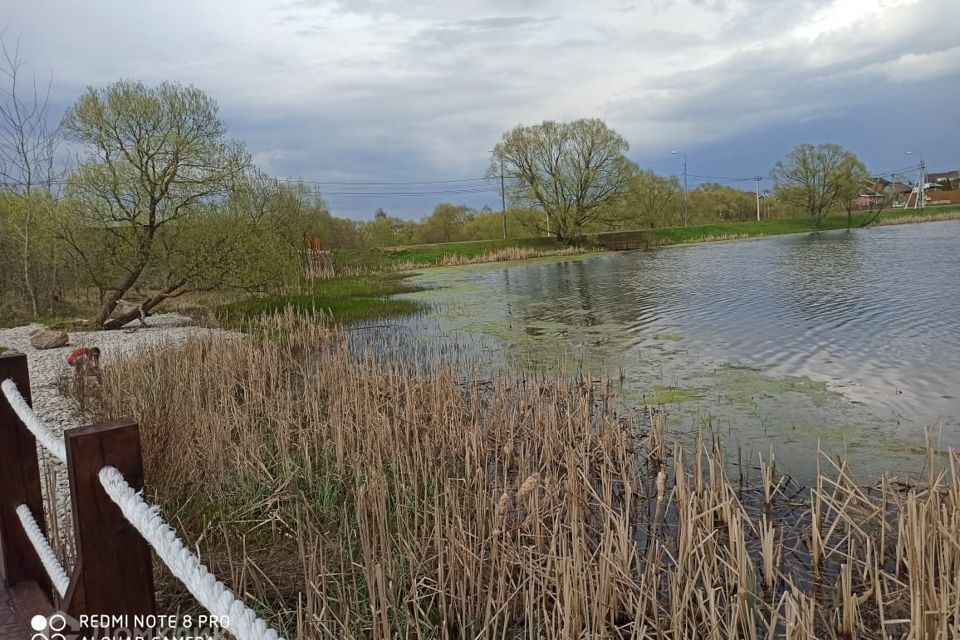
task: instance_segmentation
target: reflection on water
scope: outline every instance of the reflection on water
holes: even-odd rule
[[[418,278],[437,289],[421,296],[435,305],[424,317],[400,323],[407,335],[430,341],[471,336],[479,346],[474,355],[483,362],[549,368],[563,355],[589,367],[603,367],[623,381],[626,395],[649,401],[666,387],[694,388],[672,411],[675,416],[697,415],[700,422],[735,433],[738,442],[776,442],[779,450],[797,440],[797,456],[809,451],[820,435],[843,431],[843,447],[864,447],[874,455],[877,437],[888,438],[882,464],[896,464],[898,454],[921,444],[924,427],[942,427],[944,444],[958,444],[960,357],[960,221],[792,236],[597,256],[584,259],[431,271]],[[809,380],[825,383],[841,397],[816,388]],[[754,370],[756,379],[739,379]],[[770,389],[771,379],[782,385]]]

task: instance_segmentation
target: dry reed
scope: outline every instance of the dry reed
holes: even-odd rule
[[[617,414],[598,398],[603,381],[504,377],[466,384],[447,368],[416,374],[402,364],[350,353],[341,334],[290,314],[263,321],[254,338],[205,337],[178,348],[157,348],[127,357],[106,368],[100,410],[105,417],[135,415],[141,424],[149,489],[215,571],[289,635],[301,638],[788,638],[840,637],[921,639],[955,637],[960,633],[960,477],[956,456],[917,487],[883,481],[868,489],[855,483],[845,465],[821,456],[828,468],[805,495],[789,496],[768,470],[762,488],[744,488],[730,482],[720,450],[665,451],[663,427],[647,413]],[[189,597],[167,581],[165,606],[189,606]]]
[[[908,224],[931,222],[954,220],[960,219],[960,211],[949,211],[937,213],[930,215],[908,215],[896,217],[883,218],[878,220],[876,224],[882,226]]]

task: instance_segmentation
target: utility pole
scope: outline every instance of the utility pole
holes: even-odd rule
[[[916,193],[916,198],[914,204],[914,209],[920,208],[924,208],[925,204],[925,164],[922,153],[920,153],[920,161],[916,185],[914,189]],[[909,204],[909,194],[906,202],[905,208],[907,208]],[[906,151],[907,156],[912,155],[913,151]]]
[[[920,168],[919,170],[920,174],[920,182],[919,191],[920,209],[925,208],[925,185],[926,181],[925,166],[925,162],[921,153]]]
[[[504,168],[503,159],[501,155],[500,160],[500,186],[502,210],[503,235],[503,239],[506,240],[508,236],[507,227],[507,214],[505,204],[505,187]]]
[[[684,192],[684,201],[683,224],[684,227],[688,226],[688,184],[687,161],[687,154],[673,150],[671,155],[680,155],[683,159],[683,174],[684,178],[683,182]]]
[[[757,221],[760,222],[761,218],[760,185],[762,178],[761,176],[755,176],[756,188],[756,203]]]

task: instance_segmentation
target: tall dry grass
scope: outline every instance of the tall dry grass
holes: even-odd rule
[[[882,226],[920,223],[941,221],[954,220],[960,219],[960,211],[949,211],[947,212],[942,212],[930,215],[906,215],[895,217],[881,218],[876,224]]]
[[[763,487],[741,487],[729,480],[721,451],[701,446],[689,451],[668,450],[663,415],[654,412],[620,415],[604,399],[605,382],[582,377],[553,381],[507,377],[465,384],[450,369],[417,375],[401,364],[350,354],[341,336],[307,319],[289,315],[263,321],[254,337],[197,339],[180,348],[156,348],[113,363],[105,372],[101,412],[106,416],[134,415],[141,422],[149,489],[217,574],[286,633],[297,638],[824,638],[948,638],[960,634],[960,477],[955,456],[920,486],[899,485],[887,479],[868,489],[857,484],[844,464],[822,456],[826,468],[809,492],[788,491],[771,464],[763,463]],[[188,596],[166,581],[165,606],[189,605]]]
[[[527,247],[507,247],[476,255],[466,255],[454,254],[444,255],[438,264],[442,266],[460,266],[472,264],[526,260],[541,257],[556,257],[585,254],[587,250],[582,247],[571,246],[558,249],[540,250]],[[394,265],[395,270],[405,271],[422,268],[424,264],[420,263],[407,262]]]

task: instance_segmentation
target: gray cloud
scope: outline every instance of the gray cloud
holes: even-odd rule
[[[953,99],[960,74],[960,47],[948,25],[960,23],[960,5],[954,0],[888,0],[866,3],[855,0],[612,0],[587,3],[571,0],[413,1],[253,0],[171,0],[166,3],[61,2],[37,0],[4,8],[10,31],[17,32],[39,73],[53,70],[57,103],[66,106],[89,84],[101,85],[123,76],[153,82],[170,79],[196,84],[218,99],[232,133],[245,140],[260,163],[277,174],[319,180],[424,180],[480,176],[486,168],[486,150],[514,124],[590,116],[603,117],[631,141],[635,160],[656,166],[673,146],[713,155],[721,168],[738,152],[763,171],[771,160],[755,141],[760,131],[780,141],[792,127],[796,136],[843,133],[856,143],[857,116],[886,108],[903,120],[902,96],[922,93],[929,105]],[[331,199],[338,211],[364,216],[380,205],[412,216],[425,212],[445,195],[419,199]],[[957,140],[944,139],[942,124],[917,117],[910,138],[948,160]],[[471,204],[496,203],[495,195],[462,194]],[[893,136],[890,153],[902,153]]]

